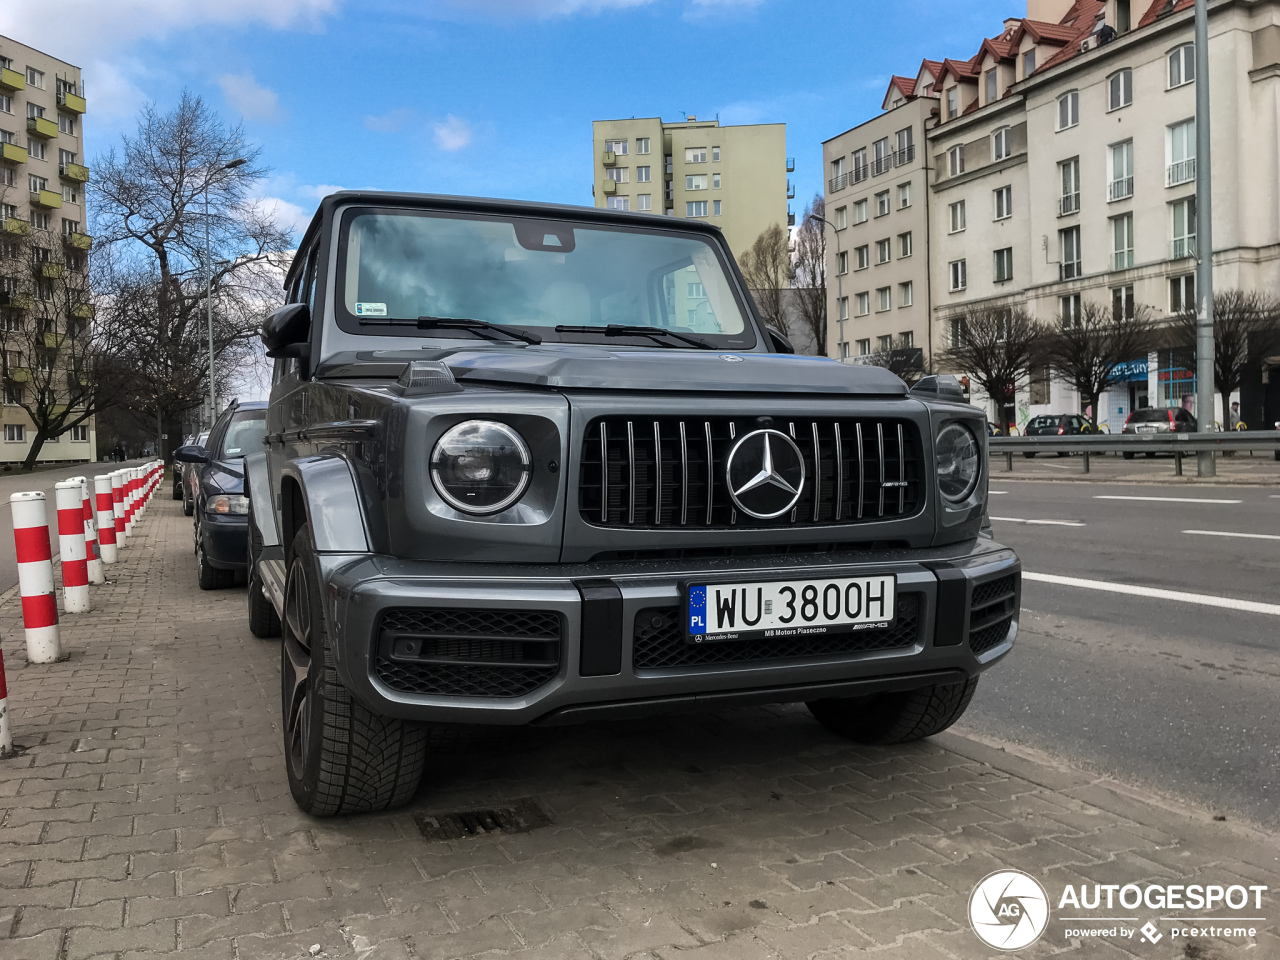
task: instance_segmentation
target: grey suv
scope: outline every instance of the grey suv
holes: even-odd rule
[[[281,633],[282,716],[290,789],[302,810],[321,815],[383,809],[409,800],[430,772],[430,747],[459,724],[558,724],[747,704],[804,702],[824,727],[861,743],[893,743],[932,735],[953,723],[968,705],[980,673],[1012,649],[1020,603],[1020,562],[989,536],[985,420],[946,378],[928,378],[912,393],[887,370],[792,355],[785,339],[764,327],[719,230],[702,222],[585,208],[436,196],[343,192],[323,200],[286,279],[287,303],[264,324],[263,341],[275,362],[265,452],[247,457],[251,627],[260,636]]]

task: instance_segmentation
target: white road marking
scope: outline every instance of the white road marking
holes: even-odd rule
[[[1183,534],[1236,538],[1271,540],[1280,541],[1280,535],[1274,535],[1220,531],[1200,530],[1182,530]]]
[[[1004,495],[1008,494],[1008,491],[1004,491],[990,490],[989,493],[991,495]]]
[[[1239,504],[1244,501],[1237,499],[1215,499],[1143,496],[1107,495],[1095,495],[1093,499],[1132,501],[1148,501],[1172,503],[1224,504]]]
[[[1143,597],[1270,615],[1280,616],[1280,605],[1267,603],[1125,584],[1028,572],[1021,574],[1026,580],[1064,586],[1076,587],[1104,592]]]
[[[1044,519],[1026,519],[1007,517],[1002,517],[992,516],[990,519],[999,521],[1032,525],[1047,525],[1077,527],[1082,527],[1086,525],[1085,522],[1075,521]]]

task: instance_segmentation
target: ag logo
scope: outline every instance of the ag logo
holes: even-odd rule
[[[1049,918],[1049,903],[1047,893],[1037,880],[1025,873],[1013,869],[991,873],[975,887],[969,899],[968,914],[972,929],[985,944],[998,950],[1013,951],[1025,948],[1040,938],[1047,926]]]

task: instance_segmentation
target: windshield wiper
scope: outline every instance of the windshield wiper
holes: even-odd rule
[[[715,345],[699,339],[682,334],[668,328],[633,325],[610,324],[603,327],[582,325],[557,325],[554,330],[558,333],[595,333],[610,337],[633,336],[643,336],[655,338],[669,337],[699,348],[714,350],[719,348]]]
[[[412,326],[419,330],[440,329],[472,330],[477,332],[488,331],[497,332],[533,345],[538,345],[542,343],[541,337],[515,327],[477,319],[423,316],[415,320],[359,320],[360,326]]]

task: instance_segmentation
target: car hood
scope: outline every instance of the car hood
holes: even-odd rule
[[[890,396],[906,396],[908,387],[896,375],[881,367],[845,364],[825,358],[790,355],[665,349],[612,349],[590,346],[546,345],[535,348],[464,350],[442,357],[461,383],[498,383],[568,389],[647,391],[698,391],[768,393],[821,393]]]

